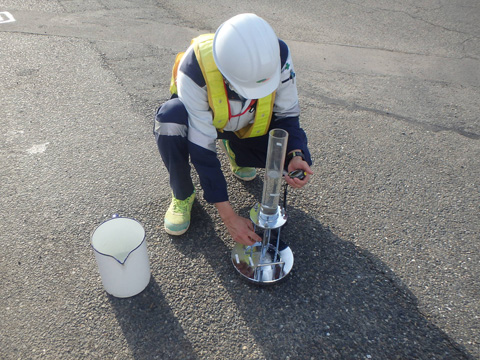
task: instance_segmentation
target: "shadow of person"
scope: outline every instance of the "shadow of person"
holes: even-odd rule
[[[149,284],[143,292],[131,298],[117,298],[108,294],[109,300],[115,314],[117,320],[128,343],[129,348],[135,359],[197,359],[192,347],[177,320],[163,296],[161,290],[153,276],[152,276]]]
[[[287,212],[289,219],[281,232],[282,240],[292,248],[295,259],[293,270],[281,283],[269,286],[258,286],[245,281],[235,270],[230,260],[231,240],[222,241],[218,234],[223,225],[217,226],[202,206],[197,205],[193,211],[190,237],[194,236],[195,241],[175,241],[175,247],[186,256],[204,256],[227,290],[247,324],[256,342],[267,359],[366,359],[467,359],[472,357],[466,351],[420,313],[415,296],[398,280],[388,267],[372,254],[335,235],[314,218],[290,205]],[[242,208],[238,213],[248,217],[249,208]]]

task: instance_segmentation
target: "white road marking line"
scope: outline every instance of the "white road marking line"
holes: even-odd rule
[[[8,12],[0,12],[0,24],[5,23],[13,22],[16,21],[12,15]]]

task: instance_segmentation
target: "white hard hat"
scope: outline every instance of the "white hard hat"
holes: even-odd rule
[[[281,71],[279,41],[273,29],[266,21],[254,14],[239,14],[225,22],[216,31],[213,42],[213,54],[215,63],[222,74],[239,94],[248,99],[256,99],[264,97],[276,90],[279,85]]]

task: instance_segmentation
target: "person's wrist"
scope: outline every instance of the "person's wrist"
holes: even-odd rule
[[[298,157],[305,161],[305,157],[302,151],[300,150],[294,150],[287,154],[286,159],[287,166],[294,158]]]
[[[216,203],[217,210],[220,216],[220,217],[224,223],[230,219],[235,216],[235,212],[227,200],[226,202]]]

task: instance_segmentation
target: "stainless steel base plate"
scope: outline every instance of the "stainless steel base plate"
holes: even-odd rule
[[[267,245],[262,260],[262,243],[258,242],[251,246],[246,246],[237,243],[233,249],[231,255],[232,262],[236,270],[245,278],[249,281],[258,284],[272,284],[281,280],[289,274],[293,266],[294,258],[290,247],[277,238],[273,237]],[[277,246],[277,239],[278,241],[278,249]]]

